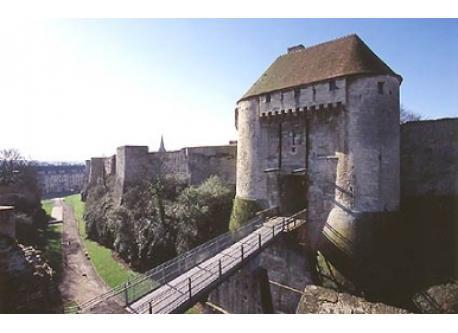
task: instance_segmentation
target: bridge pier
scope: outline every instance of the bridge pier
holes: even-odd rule
[[[277,285],[285,285],[294,289],[303,290],[307,284],[313,284],[313,264],[308,262],[304,247],[298,245],[294,235],[282,235],[259,254],[209,294],[208,301],[230,313],[295,313],[297,305],[300,299],[300,295],[287,289],[279,287]]]

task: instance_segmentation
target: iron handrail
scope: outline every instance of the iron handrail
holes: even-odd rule
[[[220,235],[178,256],[155,267],[144,273],[137,276],[125,283],[121,284],[102,294],[81,304],[77,307],[80,312],[94,307],[100,303],[124,293],[125,297],[124,302],[126,306],[145,295],[153,291],[187,271],[217,254],[261,227],[266,218],[273,210],[269,209],[259,213],[252,219],[234,231],[230,231]],[[144,290],[140,290],[139,295],[135,294],[135,287],[140,286],[144,282],[152,284]],[[290,223],[306,210],[303,210],[285,219],[286,223]],[[134,299],[129,299],[129,289],[134,295]]]

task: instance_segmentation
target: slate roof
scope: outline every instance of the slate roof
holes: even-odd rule
[[[344,76],[362,74],[388,74],[396,76],[402,81],[402,76],[397,74],[376,55],[355,33],[348,36],[337,39],[302,49],[294,48],[294,51],[288,53],[280,56],[274,62],[243,96],[240,100],[274,91],[300,86]]]

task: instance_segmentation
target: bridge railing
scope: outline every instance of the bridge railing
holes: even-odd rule
[[[201,279],[198,275],[188,279],[191,283],[187,292],[190,298],[195,294],[196,290],[200,290],[204,284],[215,283],[221,276],[218,277],[217,272],[219,267],[219,274],[221,275],[223,271],[227,272],[226,266],[218,267],[218,263],[219,262],[214,262],[205,267],[205,271],[210,271],[215,272],[216,275],[207,275],[206,279]],[[276,230],[275,236],[284,231],[292,230],[301,225],[301,223],[297,220],[305,220],[305,215],[306,211],[305,209],[283,219],[282,223],[272,227]],[[161,301],[161,310],[168,308],[174,303],[176,303],[183,296],[179,293],[174,295],[174,297],[168,297],[164,300]],[[260,248],[261,244],[255,241],[248,244],[244,243],[245,249],[247,253],[252,253],[252,250],[256,250]],[[148,313],[148,308],[151,309],[151,303],[146,302],[142,306],[136,309],[137,313]],[[259,223],[255,229],[248,228],[245,230],[250,230],[252,231],[240,233],[240,237],[237,237],[237,241],[241,240],[260,227]],[[232,266],[236,262],[235,264],[243,262],[243,257],[241,258],[230,257],[230,261],[226,265]],[[213,254],[215,255],[237,242],[235,241]],[[258,218],[260,216],[263,222],[265,218],[273,215],[268,215],[258,214]],[[275,239],[274,235],[270,240]],[[197,264],[189,268],[190,269],[196,266]],[[161,294],[157,297],[161,298]],[[198,279],[198,282],[193,282]],[[201,275],[206,275],[204,274],[198,273]]]
[[[278,214],[278,209],[275,207],[257,213],[255,217],[234,231],[230,231],[220,235],[176,257],[157,266],[146,272],[135,277],[124,284],[120,285],[101,295],[78,306],[80,312],[93,308],[98,304],[113,298],[118,302],[126,306],[132,303],[163,285],[171,281],[180,275],[217,254],[248,235],[260,227],[265,222],[266,218]],[[287,226],[298,218],[302,211],[284,220]]]
[[[126,306],[131,303],[154,290],[160,286],[172,280],[184,272],[213,256],[258,228],[264,221],[266,215],[262,214],[266,210],[259,213],[247,223],[237,229],[233,232],[228,232],[214,238],[172,259],[161,264],[142,274],[138,275],[129,281],[114,288],[105,293],[83,303],[78,306],[79,312],[93,308],[98,304],[106,301],[109,299],[116,298],[118,302]]]
[[[160,265],[155,267],[141,276],[129,281],[125,286],[124,304],[127,305],[135,301],[159,287],[171,281],[185,272],[191,269],[197,265],[214,256],[239,240],[245,237],[262,225],[265,219],[262,215],[258,215],[247,223],[232,232],[227,232],[200,245]]]

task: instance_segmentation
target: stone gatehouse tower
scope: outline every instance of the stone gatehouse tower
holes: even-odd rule
[[[317,248],[320,238],[331,243],[346,255],[353,256],[370,242],[372,226],[399,210],[400,190],[400,113],[399,90],[402,78],[373,53],[357,35],[352,35],[306,48],[301,45],[289,48],[287,53],[280,56],[239,100],[235,112],[238,141],[236,193],[236,205],[255,205],[262,209],[278,205],[284,215],[307,207],[307,217],[310,224],[308,233],[313,246]]]

